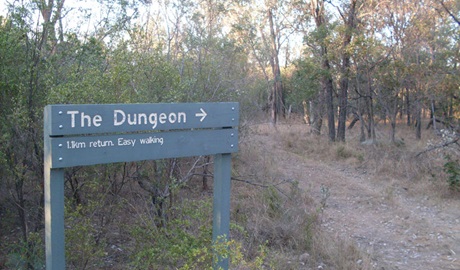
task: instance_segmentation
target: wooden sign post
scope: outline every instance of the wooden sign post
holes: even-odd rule
[[[46,270],[65,270],[64,207],[64,168],[77,166],[183,157],[207,155],[214,155],[213,237],[213,241],[217,241],[220,237],[227,239],[229,235],[230,205],[231,153],[238,151],[239,103],[226,103],[136,104],[55,105],[45,106],[44,117],[45,234],[46,250]],[[228,269],[228,258],[220,258],[214,268]]]

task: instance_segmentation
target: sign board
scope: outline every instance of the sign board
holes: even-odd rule
[[[196,129],[211,128],[221,128],[238,126],[239,120],[239,103],[180,103],[164,104],[112,104],[100,105],[96,104],[92,105],[50,105],[45,108],[45,119],[49,124],[45,126],[45,131],[51,136],[70,135],[91,134],[112,133],[121,132],[125,133],[132,132],[150,132],[162,130]]]
[[[99,164],[121,162],[125,162],[147,160],[193,156],[210,155],[221,153],[229,153],[236,152],[238,148],[238,133],[237,129],[229,128],[230,129],[184,131],[110,135],[100,136],[62,137],[54,137],[50,138],[50,143],[52,156],[50,164],[51,168],[59,168]]]
[[[214,202],[213,239],[217,240],[220,235],[229,236],[230,181],[231,171],[231,153],[238,151],[239,104],[234,102],[224,103],[126,104],[62,105],[49,105],[45,107],[44,116],[45,221],[46,230],[46,264],[48,270],[65,269],[64,238],[64,174],[63,168],[99,164],[207,155],[214,155]],[[228,259],[222,258],[216,267],[228,269]]]

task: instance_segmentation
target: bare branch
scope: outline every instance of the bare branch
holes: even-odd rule
[[[415,157],[419,157],[421,155],[426,153],[437,149],[446,147],[447,146],[453,144],[457,144],[458,146],[458,142],[460,139],[460,137],[458,137],[453,140],[446,142],[442,144],[436,145],[424,150],[424,151],[419,152]]]
[[[439,2],[443,8],[456,23],[460,25],[460,19],[456,17],[454,13],[450,10],[449,9],[445,4],[443,0],[437,0],[438,4]]]
[[[255,186],[266,188],[272,187],[274,188],[282,194],[286,196],[286,197],[289,196],[285,194],[279,187],[281,185],[286,183],[290,183],[294,180],[290,179],[286,179],[282,180],[278,183],[269,185],[257,183],[253,181],[249,180],[232,177],[231,180],[241,182]]]

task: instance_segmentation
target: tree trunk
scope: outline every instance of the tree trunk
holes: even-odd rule
[[[327,45],[320,39],[320,45],[321,49],[320,53],[323,72],[321,79],[322,90],[325,95],[325,101],[328,120],[328,126],[329,132],[328,136],[330,141],[335,141],[335,111],[333,101],[333,83],[332,78],[330,74],[331,70],[330,64],[328,58],[328,54]],[[324,1],[316,0],[310,1],[310,13],[314,16],[317,29],[325,26],[324,5]]]
[[[360,119],[360,117],[356,114],[352,121],[350,123],[347,129],[350,130],[354,127],[354,126]]]
[[[270,28],[270,39],[271,47],[270,54],[271,52],[270,62],[274,79],[272,96],[271,105],[271,111],[272,123],[276,125],[277,119],[280,115],[285,119],[285,106],[281,76],[279,61],[279,49],[276,42],[276,34],[273,21],[273,13],[270,7],[268,10],[268,16]]]
[[[332,79],[328,73],[327,75],[323,75],[322,81],[323,89],[324,93],[325,91],[326,99],[326,103],[328,122],[329,140],[331,141],[335,141],[335,110],[333,102],[333,83]],[[324,49],[323,62],[323,68],[325,68],[325,70],[329,71],[331,70],[329,62],[327,59],[327,51],[325,47]]]
[[[396,141],[395,137],[396,129],[396,115],[393,116],[395,117],[391,117],[390,120],[391,128],[390,141],[393,143],[397,142]]]
[[[405,94],[406,101],[405,99],[406,103],[406,107],[407,121],[407,126],[411,126],[411,113],[410,106],[411,108],[410,103],[410,92],[408,88],[406,88],[406,96]]]
[[[392,111],[388,111],[388,117],[390,121],[391,130],[390,139],[391,142],[394,143],[396,142],[396,135],[395,137],[396,131],[396,126],[398,107],[398,103],[396,99],[397,98],[395,95],[394,99]]]
[[[417,102],[416,111],[416,126],[415,124],[416,130],[416,139],[419,140],[421,139],[421,124],[422,114],[420,102]]]
[[[367,83],[367,90],[368,90],[367,94],[366,103],[368,111],[368,138],[372,139],[372,140],[375,144],[376,138],[375,128],[374,119],[374,115],[373,96],[373,92],[371,78],[369,72],[369,70],[367,70],[367,78],[368,76]]]
[[[365,122],[364,124],[363,116],[361,112],[359,112],[360,124],[360,137],[359,141],[362,142],[364,142],[366,140],[365,131]]]
[[[338,119],[337,136],[337,140],[340,141],[345,142],[345,131],[347,115],[348,97],[348,83],[349,85],[348,78],[348,72],[346,71],[345,70],[346,74],[343,74],[343,77],[340,84],[341,86],[339,97],[339,114]],[[349,58],[347,59],[343,59],[344,62],[348,62],[348,67],[349,65]]]
[[[369,106],[370,110],[369,117],[368,123],[369,122],[370,137],[374,143],[375,142],[376,142],[375,122],[374,119],[374,111],[373,100],[372,93],[369,99]]]
[[[353,31],[355,28],[355,22],[356,4],[357,0],[350,0],[350,7],[348,13],[348,17],[345,22],[346,27],[342,47],[342,65],[341,69],[342,77],[340,84],[339,105],[339,112],[337,132],[337,139],[340,141],[345,142],[345,135],[347,114],[348,98],[349,78],[350,60],[351,56],[349,52],[348,47],[351,42],[353,35]]]
[[[323,121],[322,117],[323,113],[322,98],[322,93],[320,93],[316,99],[310,103],[310,108],[312,117],[311,126],[311,133],[315,135],[319,135],[321,134],[322,122]]]
[[[433,128],[436,131],[437,130],[436,125],[435,107],[434,100],[431,100],[431,116]]]
[[[203,168],[202,185],[202,189],[203,191],[207,191],[209,188],[207,178],[209,174],[208,166],[210,161],[210,157],[208,154],[204,159],[205,164]]]
[[[304,112],[304,116],[303,118],[306,123],[307,124],[311,126],[311,121],[310,112],[308,106],[309,108],[307,101],[304,100],[302,103]]]

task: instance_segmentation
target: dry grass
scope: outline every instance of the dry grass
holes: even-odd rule
[[[444,197],[452,194],[446,183],[446,176],[441,167],[446,162],[444,156],[452,152],[447,149],[434,150],[418,156],[416,155],[427,149],[428,145],[439,144],[442,138],[431,130],[422,130],[422,140],[415,139],[415,129],[403,123],[398,124],[396,130],[396,143],[391,143],[389,137],[390,125],[381,125],[377,127],[377,144],[362,144],[359,140],[359,127],[347,131],[345,143],[330,143],[325,135],[319,137],[310,134],[307,125],[296,125],[287,123],[278,128],[278,136],[284,143],[286,148],[307,158],[329,163],[335,163],[364,170],[372,174],[377,181],[387,181],[392,178],[410,187],[419,194],[428,194],[433,195],[433,188],[438,195]]]
[[[260,245],[265,245],[268,249],[265,265],[267,269],[322,269],[321,267],[328,269],[347,269],[351,270],[366,269],[371,269],[371,260],[368,254],[364,253],[351,243],[325,233],[320,227],[318,206],[307,196],[295,187],[291,186],[292,190],[286,196],[272,188],[260,189],[253,189],[237,184],[235,193],[239,194],[237,201],[233,207],[232,220],[244,227],[248,233],[245,239],[240,238],[245,244],[248,257],[256,256]]]
[[[420,155],[417,155],[426,150],[431,143],[439,144],[441,137],[437,135],[431,130],[422,130],[422,140],[415,139],[415,129],[404,124],[397,125],[397,133],[398,143],[396,144],[389,142],[388,138],[383,137],[379,138],[379,143],[375,145],[359,146],[365,154],[365,161],[362,166],[372,173],[376,181],[394,181],[398,185],[403,186],[410,191],[412,195],[425,196],[445,197],[449,194],[456,196],[449,190],[446,179],[446,175],[443,171],[443,165],[445,162],[443,150],[437,151],[430,151]],[[380,130],[386,131],[389,127],[382,126]]]
[[[442,156],[431,153],[417,157],[415,156],[426,148],[428,141],[438,139],[431,131],[424,131],[422,140],[415,140],[415,130],[403,124],[397,126],[397,144],[389,142],[389,126],[378,126],[378,143],[370,145],[360,144],[359,139],[359,128],[347,131],[347,143],[330,143],[325,136],[314,136],[310,134],[308,126],[302,124],[298,121],[279,123],[275,128],[269,124],[249,125],[245,131],[235,163],[235,173],[240,178],[252,181],[258,185],[236,182],[233,186],[234,202],[232,219],[247,229],[248,235],[245,240],[248,254],[256,254],[258,245],[268,245],[269,255],[266,263],[267,269],[317,269],[324,264],[329,269],[372,269],[369,254],[362,253],[354,244],[323,232],[319,225],[320,206],[305,192],[298,188],[295,179],[289,179],[277,165],[280,158],[285,158],[282,152],[288,152],[306,160],[311,159],[317,161],[356,169],[369,173],[374,181],[385,181],[389,183],[385,197],[390,201],[396,186],[402,186],[419,196],[426,194],[433,196],[433,189],[439,197],[450,194],[442,174]],[[277,185],[284,180],[283,184]]]
[[[317,257],[321,257],[326,256],[324,261],[329,263],[329,269],[354,270],[358,270],[373,269],[369,255],[364,253],[360,250],[359,250],[355,244],[343,239],[325,233],[319,230],[314,239],[314,245],[312,250],[315,252]]]
[[[289,152],[302,157],[318,157],[325,160],[333,159],[353,163],[360,163],[360,153],[347,145],[334,146],[328,143],[318,143],[322,138],[314,138],[309,135],[306,126],[298,125],[277,125],[277,132],[273,132],[273,127],[268,124],[253,126],[249,133],[258,135],[244,138],[235,162],[235,170],[236,178],[243,179],[250,181],[256,185],[250,185],[246,183],[235,182],[232,191],[234,195],[232,219],[245,228],[249,235],[244,239],[248,256],[255,256],[260,245],[266,245],[270,250],[265,264],[268,269],[316,269],[327,266],[327,269],[370,269],[370,259],[368,255],[361,252],[352,244],[328,235],[321,230],[320,226],[321,205],[313,200],[306,192],[300,189],[295,179],[289,178],[278,164],[278,159],[287,157],[282,152]]]

